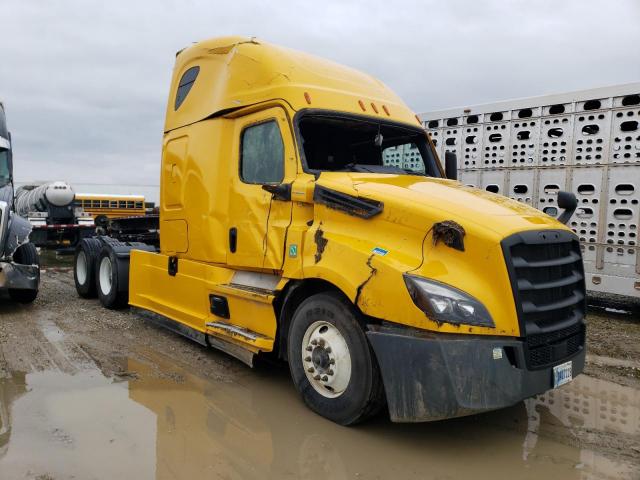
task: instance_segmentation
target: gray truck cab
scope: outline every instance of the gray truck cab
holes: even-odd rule
[[[13,168],[11,137],[7,127],[4,105],[0,102],[0,295],[7,294],[12,300],[22,303],[31,303],[37,296],[39,285],[39,259],[37,250],[33,244],[29,242],[29,235],[31,231],[31,226],[29,222],[15,213],[14,203]]]

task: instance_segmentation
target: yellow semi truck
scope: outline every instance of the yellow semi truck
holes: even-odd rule
[[[201,343],[230,353],[251,366],[256,355],[272,355],[288,361],[295,386],[310,409],[342,425],[360,422],[387,406],[392,421],[402,422],[438,420],[500,408],[566,383],[583,369],[585,354],[585,285],[578,238],[560,222],[531,207],[457,182],[455,157],[447,157],[444,170],[429,139],[414,113],[385,84],[361,72],[306,54],[250,38],[228,37],[199,42],[177,53],[166,114],[162,152],[159,247],[105,237],[83,240],[76,252],[74,274],[80,296],[98,295],[105,307],[133,306],[166,326]],[[557,198],[565,222],[575,209],[575,196],[562,193]],[[411,157],[410,169],[397,161],[400,154]]]

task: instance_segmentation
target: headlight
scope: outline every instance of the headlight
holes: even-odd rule
[[[458,325],[463,324],[477,326],[494,327],[495,325],[488,311],[479,301],[462,291],[439,282],[412,275],[404,274],[405,283],[415,305],[419,308],[430,318],[439,323],[444,322]]]

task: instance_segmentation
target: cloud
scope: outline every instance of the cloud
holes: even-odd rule
[[[640,78],[637,47],[640,42],[640,6],[633,0],[603,3],[595,0],[483,1],[356,1],[292,2],[238,1],[231,3],[204,1],[133,1],[56,0],[44,2],[13,0],[3,6],[0,82],[0,99],[4,100],[15,147],[16,176],[18,180],[61,179],[77,183],[157,184],[164,112],[175,52],[194,41],[209,37],[232,34],[251,35],[335,60],[374,74],[398,92],[416,111],[421,111],[635,81]]]

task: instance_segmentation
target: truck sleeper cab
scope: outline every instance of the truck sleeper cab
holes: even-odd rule
[[[429,139],[412,111],[385,85],[368,75],[303,53],[237,36],[199,42],[177,54],[166,116],[161,170],[160,249],[105,238],[82,241],[76,253],[76,283],[82,296],[97,294],[108,308],[128,304],[200,343],[222,349],[251,365],[256,354],[273,354],[289,362],[293,382],[307,405],[317,413],[346,426],[363,420],[387,406],[393,422],[433,421],[505,407],[569,381],[584,369],[585,301],[581,254],[576,236],[561,223],[535,209],[494,194],[470,188],[446,177]],[[447,173],[456,171],[448,158]]]
[[[36,299],[39,287],[39,257],[36,247],[28,240],[31,229],[29,222],[21,217],[15,212],[14,201],[13,176],[13,165],[11,136],[7,129],[6,118],[3,104],[0,101],[0,294],[8,294],[9,298],[20,303],[31,303]]]

